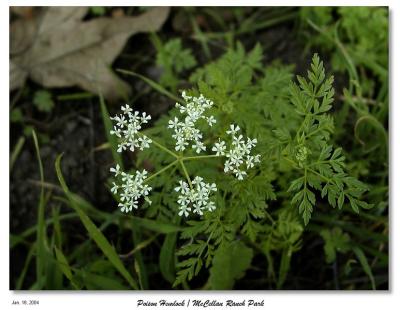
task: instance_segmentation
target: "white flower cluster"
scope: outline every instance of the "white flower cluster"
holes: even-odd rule
[[[192,142],[192,148],[198,153],[207,149],[202,141],[202,134],[199,129],[195,128],[195,124],[200,119],[204,119],[211,127],[216,121],[212,115],[208,117],[203,115],[206,110],[211,108],[214,103],[210,100],[205,98],[202,94],[198,97],[187,96],[184,90],[182,96],[186,103],[186,105],[181,105],[177,102],[175,107],[179,108],[180,113],[186,115],[184,121],[182,122],[176,117],[168,122],[168,128],[174,129],[174,133],[172,136],[176,141],[175,151],[184,151],[189,144],[189,142]]]
[[[240,130],[239,126],[235,126],[234,124],[230,124],[230,129],[226,132],[232,137],[232,143],[229,151],[227,151],[226,142],[218,140],[214,145],[212,149],[218,156],[225,156],[227,159],[224,164],[224,172],[233,172],[238,179],[241,180],[247,175],[245,169],[249,169],[255,166],[255,164],[260,162],[260,155],[250,155],[252,149],[257,143],[257,139],[253,139],[247,138],[247,141],[245,141],[243,136],[239,132]]]
[[[115,174],[115,177],[119,177],[122,183],[119,185],[113,182],[113,186],[111,190],[112,194],[119,194],[120,200],[119,206],[122,212],[126,212],[127,213],[131,211],[138,208],[138,200],[142,197],[151,205],[151,200],[147,197],[152,189],[151,187],[144,183],[147,177],[147,170],[140,171],[136,171],[135,175],[128,174],[120,170],[120,166],[117,164],[115,168],[110,168],[110,171]]]
[[[141,150],[148,148],[152,140],[143,134],[139,134],[143,124],[146,124],[152,117],[144,112],[140,116],[138,111],[133,112],[133,110],[128,105],[120,107],[123,113],[110,118],[117,123],[110,132],[110,134],[115,135],[122,140],[118,145],[117,152],[121,152],[124,150],[128,149],[133,152],[137,147]]]
[[[179,210],[179,216],[185,215],[187,217],[190,211],[197,214],[202,215],[205,210],[212,211],[216,209],[215,202],[210,200],[210,196],[211,192],[217,192],[216,183],[207,183],[203,182],[203,178],[196,176],[191,182],[194,188],[191,188],[185,181],[179,181],[179,186],[175,188],[175,191],[179,192],[180,194],[178,198]]]

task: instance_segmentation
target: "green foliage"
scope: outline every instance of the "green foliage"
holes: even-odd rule
[[[235,241],[225,246],[225,245],[219,247],[215,254],[210,272],[210,279],[211,289],[218,290],[225,290],[232,289],[236,280],[244,276],[244,272],[249,268],[253,255],[253,250],[247,247],[241,241]]]
[[[50,92],[44,90],[40,90],[35,92],[33,100],[34,105],[36,106],[39,111],[43,112],[47,112],[47,113],[52,111],[54,107],[54,100],[53,102],[52,96]]]
[[[343,43],[354,62],[356,66],[364,66],[374,72],[377,76],[384,77],[382,74],[387,67],[388,57],[387,49],[388,35],[388,12],[387,8],[368,7],[345,7],[335,8],[308,7],[301,9],[301,19],[305,26],[311,23],[321,28],[324,32],[317,35],[310,35],[310,45],[323,45],[325,50],[330,50],[335,52],[332,57],[334,69],[341,70],[346,69],[345,63],[343,56],[339,50],[335,51],[334,50],[335,45],[333,40],[329,40],[334,36]],[[339,14],[339,21],[335,24],[334,14]],[[386,45],[381,43],[386,41]]]
[[[217,137],[225,137],[224,128],[231,122],[238,123],[247,135],[257,137],[259,144],[257,151],[264,154],[261,166],[241,182],[220,172],[222,161],[209,159],[203,162],[197,161],[187,162],[187,168],[190,175],[198,173],[208,181],[215,181],[218,185],[217,211],[205,214],[202,218],[193,218],[186,222],[177,242],[178,252],[177,274],[173,286],[185,285],[205,269],[210,269],[209,285],[213,288],[232,287],[249,265],[243,263],[242,268],[238,268],[238,274],[229,272],[221,274],[219,265],[232,260],[227,249],[234,247],[240,237],[250,244],[259,243],[269,262],[269,270],[273,279],[273,256],[280,255],[280,266],[276,286],[280,289],[286,280],[293,254],[301,249],[303,228],[292,209],[285,208],[274,211],[272,215],[267,211],[269,203],[278,200],[281,205],[295,204],[306,225],[310,221],[312,211],[319,202],[316,193],[329,204],[340,209],[347,206],[358,212],[360,208],[371,207],[361,198],[368,188],[346,172],[345,158],[340,147],[334,148],[331,144],[331,136],[334,132],[333,118],[328,114],[334,101],[333,76],[326,77],[325,69],[318,56],[314,55],[307,79],[297,76],[297,83],[292,82],[291,68],[277,64],[263,70],[262,57],[261,45],[256,45],[248,54],[239,42],[235,49],[230,49],[218,59],[195,71],[191,78],[192,83],[197,84],[200,93],[215,102],[212,113],[219,120],[212,130],[204,129],[211,143]],[[161,196],[155,193],[156,201],[147,211],[147,215],[168,221],[177,210],[171,184],[177,184],[181,174],[177,171],[158,175],[154,185],[161,190]],[[167,117],[162,117],[146,134],[156,137],[168,147],[173,148],[174,143],[165,129],[168,120],[178,114],[173,108]],[[139,164],[146,159],[154,163],[156,172],[171,162],[171,155],[150,147],[139,154]],[[161,262],[164,276],[170,280],[171,258]],[[279,190],[288,191],[290,195],[276,196]],[[278,176],[281,171],[286,175],[282,178]]]
[[[40,156],[39,143],[29,119],[29,107],[21,105],[11,109],[10,120],[24,125],[27,134],[33,134],[40,170],[38,222],[21,233],[10,236],[10,248],[26,247],[28,254],[16,283],[16,289],[103,289],[112,290],[168,288],[181,289],[219,289],[252,288],[253,274],[257,271],[256,288],[274,289],[299,288],[309,280],[310,265],[327,275],[324,284],[326,288],[363,289],[384,287],[387,283],[388,207],[388,145],[387,10],[383,8],[356,8],[304,7],[295,12],[281,8],[284,19],[298,13],[308,46],[305,51],[316,48],[327,65],[327,70],[318,55],[314,55],[308,72],[295,77],[293,73],[302,70],[300,55],[296,67],[264,56],[263,47],[258,43],[249,47],[235,41],[235,35],[249,33],[275,23],[282,16],[267,18],[269,10],[247,16],[247,9],[234,9],[234,17],[240,28],[221,33],[208,33],[196,23],[195,9],[188,9],[195,27],[193,37],[208,54],[209,63],[198,65],[186,43],[178,38],[162,43],[155,34],[151,38],[157,50],[156,64],[163,69],[161,79],[156,82],[141,74],[123,70],[118,71],[142,80],[168,102],[182,101],[176,93],[180,86],[191,82],[190,95],[202,94],[216,103],[209,112],[218,120],[212,129],[202,128],[208,154],[219,136],[225,140],[228,124],[235,123],[241,127],[243,134],[258,140],[255,152],[262,155],[260,165],[249,171],[243,182],[223,173],[223,160],[216,158],[185,162],[188,174],[202,176],[206,182],[216,182],[218,189],[215,211],[179,220],[175,188],[185,173],[170,154],[152,148],[123,157],[118,153],[112,152],[114,161],[130,169],[146,169],[155,173],[171,165],[168,169],[150,180],[152,204],[142,206],[132,214],[104,211],[103,206],[93,206],[86,200],[68,189],[61,174],[60,157],[56,163],[56,169],[63,191],[53,190],[57,186],[45,183]],[[180,114],[174,107],[142,132],[172,150],[175,143],[166,127],[169,119]],[[111,127],[108,111],[114,110],[100,98],[100,108],[106,133],[104,138],[114,152],[116,143],[108,133]],[[54,104],[51,93],[39,95],[40,91],[35,94],[35,109],[50,113]],[[79,224],[88,237],[67,233],[65,221],[69,226]],[[219,16],[206,13],[214,22],[223,23],[226,30],[235,25]],[[36,280],[28,285],[29,265],[37,268]],[[22,137],[11,158],[13,164],[24,143]],[[223,55],[212,60],[211,47]],[[104,15],[108,9],[103,8],[91,15]],[[68,213],[60,213],[64,204]],[[225,39],[228,46],[220,46]],[[330,281],[332,268],[335,274]]]
[[[347,200],[354,212],[358,213],[360,208],[370,208],[369,204],[360,200],[361,195],[367,190],[366,186],[354,178],[349,176],[344,170],[345,166],[341,148],[334,148],[328,144],[333,130],[332,120],[326,113],[332,106],[334,91],[332,87],[333,77],[325,78],[325,71],[322,63],[316,53],[312,59],[311,69],[308,73],[308,81],[302,77],[298,76],[298,84],[293,83],[290,89],[291,101],[295,107],[295,111],[304,118],[292,142],[288,144],[288,161],[296,165],[298,169],[302,172],[302,176],[291,182],[288,191],[293,192],[292,204],[298,205],[299,211],[303,218],[305,224],[309,223],[316,201],[314,190],[320,191],[322,199],[327,196],[330,205],[341,209]]]
[[[364,271],[368,276],[370,280],[371,284],[373,290],[377,289],[376,288],[375,280],[371,270],[371,268],[365,255],[363,251],[358,247],[354,247],[353,250],[359,261]]]
[[[57,247],[55,247],[55,251],[56,257],[58,264],[59,267],[68,280],[70,280],[72,285],[75,287],[73,288],[79,289],[78,285],[74,281],[72,272],[66,257],[64,255]]]
[[[171,283],[175,282],[175,276],[176,272],[175,263],[176,258],[175,256],[175,252],[177,237],[177,233],[170,233],[165,236],[165,239],[161,248],[159,259],[159,263],[161,274],[162,272],[163,277]]]
[[[163,70],[160,79],[160,84],[165,87],[174,91],[175,91],[179,83],[179,78],[182,73],[186,70],[192,69],[197,63],[196,60],[192,54],[192,51],[188,48],[183,48],[181,39],[179,38],[170,39],[170,40],[163,44],[159,40],[157,37],[154,39],[157,50],[156,63]]]
[[[23,120],[23,116],[22,112],[20,108],[15,108],[11,110],[10,117],[10,121],[15,123],[22,122]]]
[[[348,234],[343,232],[341,228],[336,227],[331,230],[324,229],[320,233],[325,242],[324,246],[324,250],[326,258],[326,261],[328,264],[334,262],[336,259],[336,252],[345,253],[350,250],[350,238]]]
[[[389,96],[388,89],[388,27],[388,9],[381,7],[342,7],[338,8],[302,8],[301,17],[303,33],[307,35],[309,46],[317,47],[326,52],[327,57],[330,53],[330,62],[334,70],[342,73],[347,71],[349,75],[349,85],[344,92],[345,97],[343,106],[340,111],[338,121],[339,129],[345,121],[353,121],[358,145],[362,146],[361,153],[380,153],[378,163],[387,162],[387,129],[385,125],[387,121]],[[358,119],[354,122],[349,111],[350,107],[357,113]],[[325,18],[319,18],[323,10]],[[337,137],[339,138],[345,134],[340,135],[340,128]],[[335,23],[335,15],[340,17]],[[309,31],[310,26],[313,31]]]

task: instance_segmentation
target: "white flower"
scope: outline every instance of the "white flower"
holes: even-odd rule
[[[205,188],[206,187],[208,191],[212,191],[216,192],[217,190],[216,184],[214,183],[210,183],[212,184],[205,184]]]
[[[176,107],[179,109],[180,113],[184,115],[184,119],[181,121],[176,117],[168,122],[167,128],[175,130],[172,136],[176,141],[175,150],[178,151],[184,151],[189,144],[194,148],[197,153],[207,150],[201,140],[203,136],[199,129],[196,126],[198,120],[203,119],[211,126],[217,122],[213,116],[204,116],[205,112],[213,106],[213,102],[210,100],[205,98],[202,94],[198,97],[188,96],[184,90],[182,93],[182,97],[185,101],[185,105],[182,105],[176,102]]]
[[[253,139],[247,138],[246,142],[243,135],[239,134],[240,128],[232,123],[227,133],[227,134],[231,135],[232,141],[230,148],[228,152],[225,151],[226,149],[224,141],[216,143],[212,149],[213,151],[217,152],[217,155],[224,155],[227,159],[224,164],[224,173],[233,172],[238,180],[243,180],[247,174],[245,169],[249,169],[254,167],[256,163],[260,163],[260,155],[250,155],[252,148],[256,146],[257,142],[257,139]],[[222,148],[221,145],[222,143],[224,143]],[[244,164],[246,165],[244,168]]]
[[[117,177],[120,173],[120,167],[118,163],[115,168],[111,167],[110,170],[110,172],[115,173],[115,177]]]
[[[127,149],[133,152],[137,147],[141,150],[149,147],[152,141],[148,137],[138,132],[142,129],[142,125],[147,123],[152,117],[144,112],[140,117],[138,111],[133,112],[129,105],[124,105],[121,109],[123,113],[110,118],[112,120],[116,122],[116,124],[110,132],[111,135],[117,136],[120,140],[118,146],[117,152],[121,152]]]
[[[174,120],[169,120],[168,125],[169,123],[168,128],[170,128],[177,129],[179,124],[179,121],[177,117],[174,117]]]
[[[236,126],[233,124],[230,125],[230,130],[226,131],[227,134],[235,135],[236,133],[237,132],[241,129],[240,128],[239,126]]]
[[[113,194],[117,194],[119,187],[117,184],[116,185],[114,181],[113,183],[113,188],[112,186],[111,191]]]
[[[243,144],[242,138],[243,140],[243,136],[241,135],[237,136],[233,136],[233,140],[232,143],[234,146],[237,146],[241,144],[242,142]]]
[[[190,211],[196,214],[203,215],[204,211],[212,211],[216,209],[215,202],[211,201],[210,198],[211,193],[217,191],[215,183],[207,183],[203,181],[203,178],[197,176],[191,181],[192,187],[191,187],[184,181],[179,181],[179,186],[175,187],[175,191],[180,192],[177,202],[179,205],[179,216],[185,215],[187,217]]]
[[[113,118],[112,118],[115,122],[116,120],[116,126],[121,127],[121,128],[125,126],[127,124],[127,120],[125,119],[124,115],[119,115],[121,116],[116,116]]]
[[[251,149],[252,148],[255,146],[256,146],[257,143],[257,139],[252,139],[248,138],[247,141],[247,147]]]
[[[215,116],[209,116],[211,117],[206,117],[206,120],[208,124],[210,127],[215,123],[216,123],[216,121],[214,117]]]
[[[224,141],[220,141],[220,139],[215,143],[212,149],[212,151],[216,152],[217,157],[218,156],[225,155],[226,146]]]
[[[187,183],[182,181],[181,179],[179,182],[179,186],[174,189],[175,191],[180,192],[183,194],[187,192],[189,189],[188,185]]]
[[[211,212],[215,210],[216,209],[215,202],[213,201],[211,201],[207,204],[206,209]]]
[[[239,180],[243,180],[244,176],[248,175],[247,174],[246,172],[241,170],[235,169],[232,171],[236,174],[235,175],[238,179]]]
[[[138,142],[140,143],[139,148],[140,150],[144,150],[145,148],[149,148],[151,141],[152,143],[151,138],[150,140],[147,136],[143,136],[138,138]]]
[[[126,105],[121,107],[121,111],[122,110],[124,114],[128,114],[133,111],[129,106],[127,103]]]
[[[254,156],[247,156],[246,163],[247,169],[253,168],[254,166]]]
[[[115,126],[114,126],[113,130],[110,131],[111,136],[112,135],[115,135],[119,138],[121,138],[121,129],[120,129]]]
[[[199,176],[197,176],[192,180],[192,184],[196,184],[201,185],[202,183],[204,184],[206,183],[202,182],[203,180],[203,178]]]
[[[139,199],[142,197],[151,205],[151,200],[147,197],[150,193],[152,189],[149,185],[145,184],[144,183],[147,177],[148,173],[146,170],[140,171],[136,171],[134,175],[119,171],[121,170],[118,164],[115,169],[111,167],[110,171],[115,173],[115,176],[120,176],[119,181],[120,179],[121,183],[117,184],[113,181],[113,186],[110,191],[114,194],[119,194],[119,198],[120,202],[118,205],[121,211],[126,213],[138,208]]]
[[[196,144],[192,145],[192,148],[195,149],[196,153],[200,153],[203,149],[204,152],[206,149],[205,145],[200,141],[196,141]]]
[[[151,120],[151,116],[146,114],[147,113],[143,112],[141,117],[140,119],[142,123],[148,123],[149,120]]]
[[[180,210],[178,214],[180,216],[185,215],[186,218],[189,214],[189,211],[191,211],[191,208],[186,205],[181,205],[180,208]]]
[[[180,139],[176,142],[176,145],[175,150],[178,151],[183,151],[185,150],[185,146],[189,144],[185,141],[186,140]]]

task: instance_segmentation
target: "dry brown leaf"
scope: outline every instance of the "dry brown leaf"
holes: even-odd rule
[[[24,20],[18,20],[10,26],[10,86],[11,90],[21,87],[24,83],[27,77],[46,87],[60,87],[79,86],[86,90],[96,93],[100,90],[107,99],[113,101],[120,97],[129,95],[130,91],[129,85],[118,77],[110,68],[112,63],[121,51],[129,37],[136,33],[143,32],[151,32],[159,30],[168,16],[169,8],[165,7],[154,8],[136,17],[126,17],[114,18],[102,17],[87,21],[81,21],[87,12],[86,7],[48,7],[38,19],[28,21]],[[31,26],[35,31],[28,30]]]
[[[25,6],[12,6],[11,8],[10,6],[10,11],[16,15],[20,16],[24,18],[32,18],[34,14],[34,7],[29,6],[23,7]]]

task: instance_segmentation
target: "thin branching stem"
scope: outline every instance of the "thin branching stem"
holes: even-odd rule
[[[154,174],[150,176],[145,180],[146,182],[150,180],[160,174],[167,170],[178,162],[178,159],[176,160],[165,167]]]
[[[188,181],[190,188],[193,189],[193,185],[192,184],[188,173],[186,167],[183,162],[184,161],[180,160],[179,161],[181,165],[186,178]]]
[[[161,144],[156,141],[152,138],[151,139],[152,141],[154,145],[155,145],[164,151],[175,157],[177,159],[179,159],[179,156],[177,154],[165,147]]]
[[[184,157],[183,156],[182,161],[189,160],[195,160],[209,158],[213,158],[222,157],[219,155],[201,155],[199,156],[194,156]]]

